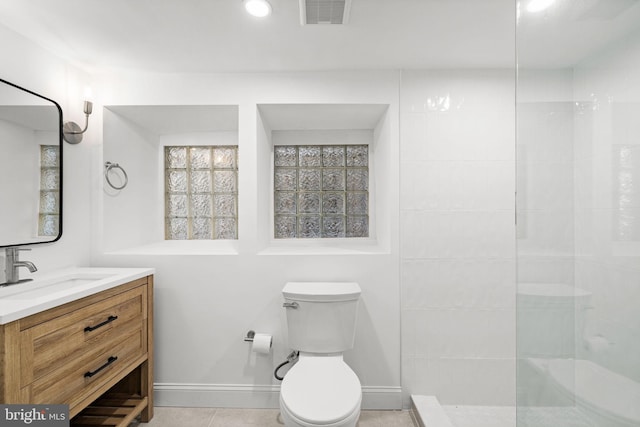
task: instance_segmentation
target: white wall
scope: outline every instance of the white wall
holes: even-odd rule
[[[435,395],[444,404],[511,405],[515,403],[515,210],[514,71],[475,70],[461,71],[405,71],[402,76],[401,103],[401,255],[403,387],[405,393]]]
[[[158,173],[158,166],[161,149],[158,137],[139,127],[107,108],[103,112],[103,138],[112,142],[102,150],[104,162],[116,163],[123,168],[132,184],[125,187],[128,191],[118,191],[104,184],[104,201],[103,243],[105,252],[145,244],[163,237],[162,228],[158,229],[158,208],[158,189],[162,183],[163,175]],[[114,185],[121,186],[125,183],[124,174],[119,170],[113,169],[109,175]],[[160,202],[160,212],[164,206]]]
[[[201,75],[99,75],[96,93],[102,105],[239,105],[239,240],[231,245],[220,242],[178,242],[132,248],[112,241],[106,233],[117,217],[118,234],[153,233],[154,223],[144,223],[125,213],[134,206],[151,210],[149,216],[157,216],[163,204],[146,196],[148,206],[139,206],[146,187],[148,169],[161,160],[139,134],[133,135],[131,126],[125,133],[112,129],[117,123],[106,116],[102,150],[92,160],[96,166],[109,159],[129,166],[129,186],[116,196],[103,194],[104,182],[94,181],[93,196],[96,218],[92,263],[101,266],[146,266],[156,268],[156,367],[158,405],[278,407],[278,382],[272,377],[273,370],[288,354],[281,290],[287,281],[357,281],[363,289],[354,349],[344,356],[364,385],[364,407],[398,409],[401,405],[400,380],[400,324],[397,191],[398,183],[398,72],[345,72],[332,73]],[[386,203],[382,205],[386,242],[355,249],[338,244],[279,246],[274,249],[264,237],[268,221],[270,165],[269,132],[258,113],[257,105],[264,104],[389,104],[388,118],[377,132],[385,132],[386,144],[378,167],[385,170],[387,181],[384,185]],[[255,356],[243,338],[249,328],[274,335],[274,348],[271,356]]]
[[[341,72],[201,75],[120,73],[95,75],[93,85],[96,103],[85,142],[77,146],[65,145],[65,234],[59,244],[38,246],[29,256],[44,271],[73,264],[87,265],[90,243],[92,266],[147,266],[156,268],[156,376],[159,404],[197,406],[277,406],[277,383],[272,376],[273,367],[286,356],[284,315],[280,291],[286,280],[351,280],[360,282],[363,292],[355,349],[345,356],[364,384],[365,407],[400,408],[401,369],[404,393],[436,394],[444,403],[512,404],[515,396],[514,280],[515,274],[513,72],[472,70],[456,72],[444,71],[403,73],[401,89],[398,72]],[[387,117],[375,134],[386,133],[390,139],[375,166],[387,175],[388,204],[378,219],[378,226],[387,228],[388,242],[365,249],[299,247],[289,253],[265,250],[264,233],[268,216],[257,207],[269,204],[262,177],[271,168],[261,160],[268,156],[268,132],[256,110],[259,103],[333,103],[390,104]],[[238,244],[224,250],[188,246],[127,251],[127,241],[105,236],[105,217],[122,221],[122,230],[139,230],[141,243],[153,239],[149,224],[127,221],[128,204],[118,208],[119,201],[132,197],[151,161],[157,161],[158,154],[144,148],[145,135],[122,134],[121,146],[107,144],[110,130],[103,128],[103,105],[207,105],[239,105],[239,154],[241,171],[239,205],[243,211]],[[3,77],[59,101],[68,117],[82,121],[82,90],[89,77],[4,28],[0,28]],[[102,174],[104,160],[120,162],[128,167],[131,194],[106,195]],[[266,357],[253,355],[242,338],[249,328],[274,334],[274,354]],[[129,155],[127,141],[138,141]],[[397,179],[402,169],[402,186]]]
[[[518,283],[557,283],[572,286],[574,281],[574,118],[576,109],[573,99],[573,72],[569,69],[551,70],[520,70],[518,76],[517,133],[517,184],[518,190],[517,205],[518,217],[517,238],[518,260]]]
[[[60,241],[50,244],[32,245],[32,252],[23,254],[22,259],[33,261],[39,269],[39,273],[43,273],[66,266],[79,265],[88,265],[90,256],[90,193],[92,140],[99,130],[92,124],[83,144],[72,146],[65,143],[63,152],[64,164],[63,235]],[[3,53],[0,57],[0,77],[15,84],[38,93],[59,103],[63,110],[65,118],[79,122],[83,121],[82,106],[84,86],[91,83],[88,75],[14,32],[0,25],[0,49]],[[0,264],[4,266],[4,251],[0,251]],[[4,282],[4,268],[0,268],[0,282]],[[28,277],[29,273],[22,268],[21,277]],[[3,210],[8,208],[2,205]]]

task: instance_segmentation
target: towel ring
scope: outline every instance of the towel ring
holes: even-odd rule
[[[105,162],[105,170],[104,175],[106,180],[110,187],[116,190],[121,190],[127,186],[128,182],[128,177],[126,171],[117,163]],[[109,172],[113,169],[120,169],[124,176],[124,182],[121,186],[117,186],[112,183],[109,177]]]

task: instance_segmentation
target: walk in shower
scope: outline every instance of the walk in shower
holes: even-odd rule
[[[640,2],[633,0],[556,0],[544,11],[529,14],[527,8],[535,2],[520,0],[518,10],[516,37],[517,65],[517,209],[517,427],[640,427]]]
[[[640,427],[640,0],[516,0],[499,4],[515,32],[503,31],[503,37],[513,41],[513,67],[403,72],[401,96],[401,195],[403,326],[403,381],[424,424],[461,427]],[[498,4],[492,0],[486,0],[485,7]]]

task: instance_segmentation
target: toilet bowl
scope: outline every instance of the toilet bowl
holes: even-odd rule
[[[359,418],[362,396],[361,385],[356,373],[343,361],[343,352],[353,348],[354,342],[358,302],[361,290],[357,283],[349,282],[289,282],[283,290],[284,304],[287,312],[288,340],[290,347],[299,352],[299,359],[284,376],[280,392],[280,405],[281,415],[286,427],[355,427]]]
[[[362,395],[360,382],[357,376],[343,360],[342,356],[317,356],[301,354],[299,360],[286,375],[281,385],[280,402],[281,414],[286,426],[307,427],[319,426],[332,427],[355,427],[359,417]]]

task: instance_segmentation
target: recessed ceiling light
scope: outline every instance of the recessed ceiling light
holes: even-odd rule
[[[527,6],[527,11],[533,13],[540,12],[545,10],[551,6],[555,1],[556,0],[530,0]]]
[[[271,14],[272,8],[270,4],[267,0],[244,0],[244,5],[247,12],[253,16],[258,17],[265,17]]]

